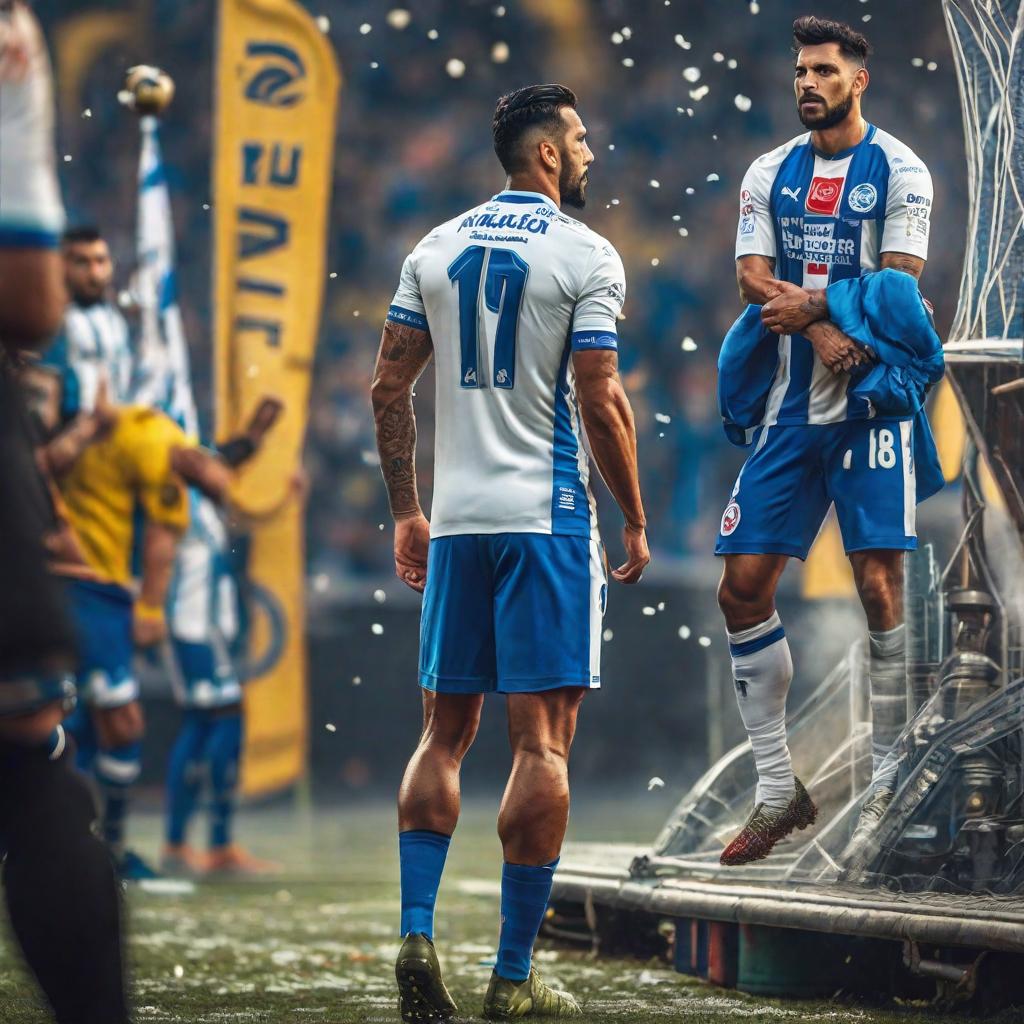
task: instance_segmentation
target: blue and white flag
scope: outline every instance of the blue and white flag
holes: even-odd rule
[[[178,304],[173,223],[165,170],[159,143],[157,117],[145,116],[140,119],[141,141],[137,235],[138,266],[135,287],[141,312],[141,333],[138,341],[135,373],[134,402],[160,408],[179,424],[189,436],[198,439],[199,425],[191,381],[189,354]]]

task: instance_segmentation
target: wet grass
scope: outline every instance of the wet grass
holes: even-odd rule
[[[391,809],[375,806],[317,814],[249,814],[241,828],[258,853],[282,860],[288,867],[279,879],[240,883],[199,883],[192,892],[159,895],[134,889],[127,894],[136,1020],[197,1024],[310,1022],[314,1024],[397,1024],[393,971],[398,913],[397,862]],[[922,1007],[869,1008],[832,1002],[781,1002],[719,989],[679,975],[663,962],[593,957],[582,951],[547,946],[538,950],[537,963],[545,978],[574,992],[585,1007],[585,1022],[659,1022],[676,1019],[691,1022],[843,1022],[920,1024],[963,1019],[935,1014]],[[476,1019],[495,953],[500,856],[489,806],[473,803],[466,810],[450,854],[437,915],[438,946],[450,988],[466,1020]],[[584,809],[574,822],[575,838],[647,838],[664,818],[663,808],[648,804],[617,810]],[[0,1019],[7,1024],[40,1024],[48,1019],[8,941],[0,952]],[[147,853],[156,849],[156,817],[135,824],[140,847]],[[1003,1014],[1004,1022],[1022,1018]]]

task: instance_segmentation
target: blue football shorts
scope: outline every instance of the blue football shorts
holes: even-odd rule
[[[95,708],[121,707],[138,699],[140,688],[131,668],[134,650],[133,633],[133,598],[129,591],[119,585],[75,580],[68,584],[68,600],[78,640],[79,660],[77,671],[78,697],[83,703]]]
[[[444,693],[517,693],[538,692],[566,686],[599,688],[603,613],[607,595],[607,579],[602,544],[584,537],[522,533],[506,533],[493,535],[459,535],[436,538],[431,541],[420,631],[420,686]]]
[[[893,419],[865,419],[825,425],[776,425],[759,428],[754,450],[743,466],[723,514],[715,554],[778,553],[805,559],[830,506],[834,502],[846,553],[871,549],[916,550],[916,484],[913,459],[913,421]]]
[[[204,642],[190,642],[176,637],[171,640],[174,663],[172,670],[173,689],[179,704],[185,709],[205,709],[222,708],[239,703],[242,698],[241,685],[230,656],[227,643],[216,630],[212,637]]]

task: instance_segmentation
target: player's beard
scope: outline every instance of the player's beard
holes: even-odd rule
[[[562,204],[582,210],[585,206],[585,190],[587,183],[587,170],[583,169],[574,179],[568,171],[568,165],[563,162],[563,170],[561,179],[559,183],[559,191]]]
[[[835,105],[830,107],[822,100],[825,109],[823,113],[817,114],[806,113],[802,104],[798,104],[798,115],[804,127],[817,131],[825,130],[839,124],[848,116],[853,103],[852,87],[847,95]]]

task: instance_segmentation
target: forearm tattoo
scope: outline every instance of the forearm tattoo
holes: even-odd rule
[[[374,380],[374,410],[378,451],[392,515],[416,512],[419,508],[415,466],[416,428],[411,389],[433,354],[429,332],[388,321],[385,325]]]

